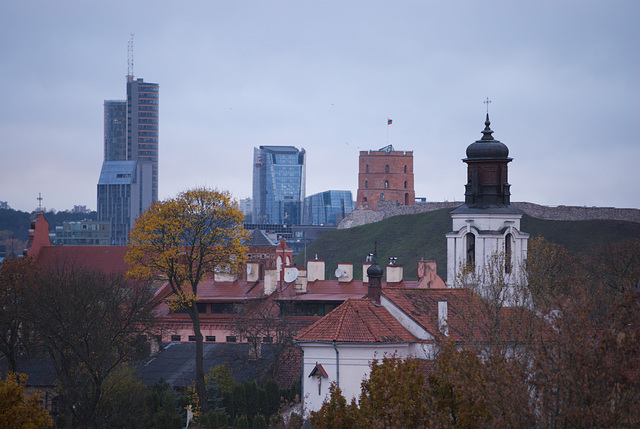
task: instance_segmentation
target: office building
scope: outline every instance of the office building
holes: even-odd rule
[[[54,232],[50,234],[50,241],[53,246],[106,246],[110,244],[110,226],[109,222],[100,222],[88,220],[64,222],[61,226],[56,226]]]
[[[415,199],[413,165],[413,151],[396,151],[391,144],[376,151],[361,151],[359,157],[359,169],[357,203],[357,208],[376,210],[379,202],[386,201],[394,201],[407,206],[415,206]]]
[[[252,220],[254,224],[273,224],[296,225],[300,224],[302,220],[306,178],[306,153],[304,149],[299,150],[292,146],[262,146],[254,148],[253,171],[253,213]]]
[[[152,167],[150,163],[146,163],[134,161],[104,161],[97,189],[98,197],[98,222],[106,222],[110,223],[111,236],[109,245],[122,246],[127,245],[129,231],[135,225],[135,221],[152,203],[151,183],[152,179]]]
[[[353,211],[354,205],[351,191],[345,190],[330,190],[324,192],[318,193],[305,198],[304,215],[303,221],[305,225],[330,225],[337,226],[344,217]]]
[[[135,79],[129,74],[126,86],[127,96],[126,100],[104,100],[104,161],[98,185],[98,221],[110,223],[111,236],[110,245],[127,245],[128,231],[133,227],[136,218],[158,199],[159,107],[159,84],[146,82],[141,78]]]

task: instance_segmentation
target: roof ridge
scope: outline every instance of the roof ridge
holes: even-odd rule
[[[347,313],[348,307],[352,307],[351,300],[351,298],[344,302],[347,304],[342,312],[342,313],[339,318],[339,323],[336,324],[336,329],[333,336],[333,340],[336,341],[342,331],[342,329],[344,322]]]
[[[354,306],[353,308],[362,325],[366,328],[369,333],[374,339],[377,343],[378,339],[378,338],[372,330],[368,322],[367,324],[367,319],[360,313],[359,309]],[[369,300],[362,299],[358,301],[367,301]],[[368,305],[366,308],[368,309]]]

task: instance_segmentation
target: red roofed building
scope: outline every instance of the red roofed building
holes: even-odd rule
[[[375,288],[383,274],[374,255],[373,265],[366,271],[370,277],[368,299],[349,299],[297,336],[296,341],[303,350],[303,391],[305,414],[319,409],[328,397],[328,388],[334,381],[340,388],[347,401],[358,397],[362,380],[368,376],[371,359],[392,355],[430,360],[434,359],[443,341],[450,341],[459,347],[468,343],[480,344],[498,341],[516,350],[519,343],[527,338],[533,325],[541,322],[527,308],[499,307],[493,306],[472,291],[460,288],[438,289],[391,287]]]

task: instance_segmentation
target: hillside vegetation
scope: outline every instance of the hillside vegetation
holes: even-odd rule
[[[333,274],[339,262],[349,262],[354,264],[354,278],[362,279],[362,264],[367,254],[372,253],[376,241],[379,263],[387,265],[389,257],[398,257],[398,264],[404,265],[404,279],[417,279],[417,262],[422,259],[436,261],[439,275],[446,280],[446,233],[451,231],[452,225],[450,214],[451,208],[416,214],[397,216],[374,223],[348,229],[335,230],[325,233],[308,246],[306,252],[307,259],[317,258],[325,260],[326,279],[336,278]],[[602,245],[612,242],[618,242],[640,237],[640,224],[631,222],[600,220],[578,221],[560,221],[537,219],[523,214],[520,229],[533,237],[540,236],[551,242],[558,244],[573,252],[587,252]],[[306,266],[305,253],[301,252],[294,260],[295,265]]]

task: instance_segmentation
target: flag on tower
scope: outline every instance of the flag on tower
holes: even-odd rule
[[[392,123],[392,119],[388,119],[388,125],[391,125]]]

